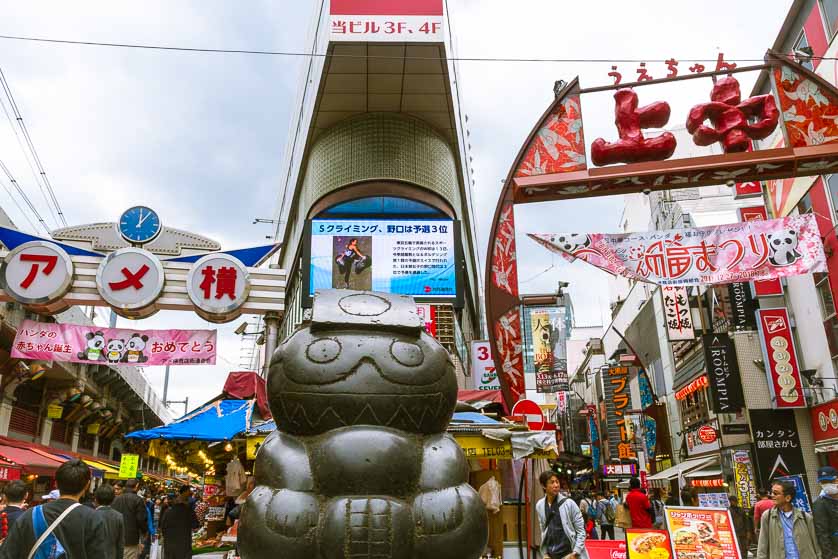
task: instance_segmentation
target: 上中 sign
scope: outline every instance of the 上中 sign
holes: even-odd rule
[[[440,42],[444,41],[443,30],[443,0],[331,0],[330,7],[331,41],[377,42]]]
[[[713,333],[702,336],[704,350],[705,364],[710,382],[712,401],[712,408],[715,413],[734,413],[739,411],[745,406],[744,395],[733,341],[727,334]]]
[[[216,364],[216,330],[140,330],[101,328],[63,323],[42,323],[24,319],[18,328],[11,352],[12,356],[19,359],[46,360],[80,363],[100,363],[114,366],[125,365],[151,366],[160,365],[183,365]]]
[[[736,331],[752,331],[757,329],[755,312],[758,306],[757,302],[752,295],[750,285],[745,282],[736,282],[728,285],[728,290],[731,308],[731,327]]]
[[[734,483],[739,503],[742,508],[747,510],[753,507],[757,500],[756,489],[753,467],[749,450],[736,450],[731,452],[732,464],[734,476]]]
[[[722,508],[666,507],[664,513],[667,527],[670,534],[673,547],[674,559],[716,558],[721,559],[743,559],[740,553],[730,510]]]
[[[814,439],[815,443],[819,443],[832,442],[838,439],[838,400],[832,400],[811,409],[811,419]]]
[[[754,443],[756,461],[760,479],[764,487],[774,478],[787,476],[806,471],[799,435],[796,430],[796,422],[793,410],[774,409],[764,410],[756,410],[748,409]]]
[[[603,475],[608,477],[617,476],[626,476],[628,477],[635,476],[637,472],[637,468],[636,464],[606,464],[602,466]]]
[[[665,286],[660,290],[663,298],[664,318],[666,323],[669,341],[676,341],[691,340],[695,338],[695,333],[690,310],[689,299],[687,288],[679,287]]]
[[[766,221],[753,221],[708,227],[618,234],[527,234],[530,238],[571,261],[579,259],[615,275],[635,280],[666,285],[722,284],[731,282],[770,279],[826,271],[826,258],[814,215],[806,214]]]
[[[773,308],[757,310],[759,332],[765,361],[765,368],[774,406],[778,408],[785,408],[806,407],[803,388],[789,316],[786,308]]]
[[[460,223],[449,220],[377,220],[315,219],[311,223],[308,293],[312,297],[317,289],[344,289],[367,290],[413,296],[419,298],[457,298],[457,277],[455,233]]]
[[[136,478],[139,464],[139,455],[135,454],[122,454],[120,462],[119,473],[119,478]]]
[[[472,374],[475,389],[480,390],[500,390],[500,385],[498,376],[491,353],[490,345],[488,341],[473,341],[471,347],[471,360]]]

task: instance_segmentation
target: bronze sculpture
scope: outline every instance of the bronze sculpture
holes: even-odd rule
[[[477,559],[487,542],[487,517],[484,504],[468,483],[468,465],[456,441],[444,432],[456,405],[457,383],[450,355],[436,340],[427,334],[410,297],[368,292],[329,290],[316,294],[311,324],[300,327],[278,348],[271,361],[268,385],[270,406],[278,427],[259,449],[255,470],[257,485],[243,509],[239,534],[239,548],[243,559],[278,557],[289,559]]]

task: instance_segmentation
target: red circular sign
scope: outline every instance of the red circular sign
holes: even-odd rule
[[[526,423],[531,430],[541,430],[544,428],[545,420],[543,413],[539,405],[534,401],[526,399],[521,399],[513,406],[511,415],[516,416],[524,416]]]
[[[698,431],[698,436],[701,441],[708,444],[715,442],[717,438],[717,433],[715,429],[708,425],[706,425],[701,427]]]

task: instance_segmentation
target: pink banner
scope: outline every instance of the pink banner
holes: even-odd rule
[[[571,261],[577,258],[613,274],[636,280],[665,285],[719,284],[768,279],[826,271],[826,259],[814,215],[807,214],[766,221],[752,221],[710,227],[617,234],[528,234],[532,239]]]
[[[140,331],[129,329],[113,329],[71,324],[42,323],[24,319],[18,329],[11,353],[12,357],[22,359],[87,363],[106,363],[114,366],[129,365],[155,366],[160,365],[185,365],[216,364],[216,330],[152,330]]]

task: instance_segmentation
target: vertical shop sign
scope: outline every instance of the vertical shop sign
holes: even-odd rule
[[[123,479],[130,478],[136,478],[138,472],[139,460],[139,454],[122,454],[119,469],[119,478]]]
[[[497,373],[491,353],[490,345],[488,341],[473,341],[471,347],[471,358],[472,376],[474,383],[474,388],[478,390],[500,390],[500,385]]]
[[[551,393],[568,390],[567,366],[566,353],[564,346],[566,342],[562,317],[553,313],[557,317],[551,320],[551,311],[531,311],[530,316],[533,362],[536,378],[536,391],[543,393]]]
[[[559,391],[557,394],[557,411],[560,416],[565,414],[567,411],[567,392],[563,391]]]
[[[588,422],[591,445],[592,466],[594,470],[598,470],[600,466],[601,450],[601,445],[595,414],[595,410],[593,411],[589,410]]]
[[[732,461],[736,494],[741,507],[746,510],[751,509],[757,500],[756,490],[753,467],[749,450],[736,450],[732,452]]]
[[[417,304],[417,313],[424,324],[424,328],[427,333],[433,337],[436,337],[436,306],[429,304]]]
[[[757,302],[752,295],[749,284],[744,282],[736,282],[728,285],[728,289],[731,307],[731,325],[735,331],[752,331],[757,329],[755,313],[758,306]]]
[[[765,367],[769,386],[775,408],[786,408],[807,407],[803,391],[803,387],[788,313],[786,308],[774,308],[757,310],[759,332],[765,361]]]
[[[802,453],[799,435],[796,430],[796,424],[793,410],[783,410],[770,409],[766,410],[748,410],[756,453],[756,460],[761,483],[765,486],[773,479],[777,477],[783,477],[806,471]]]
[[[632,448],[635,432],[635,425],[627,415],[630,401],[629,383],[630,375],[628,367],[618,366],[607,368],[607,376],[604,380],[606,400],[608,438],[612,449],[616,448],[616,456],[612,451],[611,458],[628,459],[636,459],[636,454]]]
[[[686,287],[680,287],[664,286],[661,289],[663,299],[664,311],[669,341],[678,341],[691,340],[695,338],[695,334],[690,309],[688,292]]]
[[[709,376],[712,399],[712,408],[715,413],[736,413],[744,407],[744,394],[733,341],[726,333],[703,334],[702,339],[704,349],[705,365]]]

